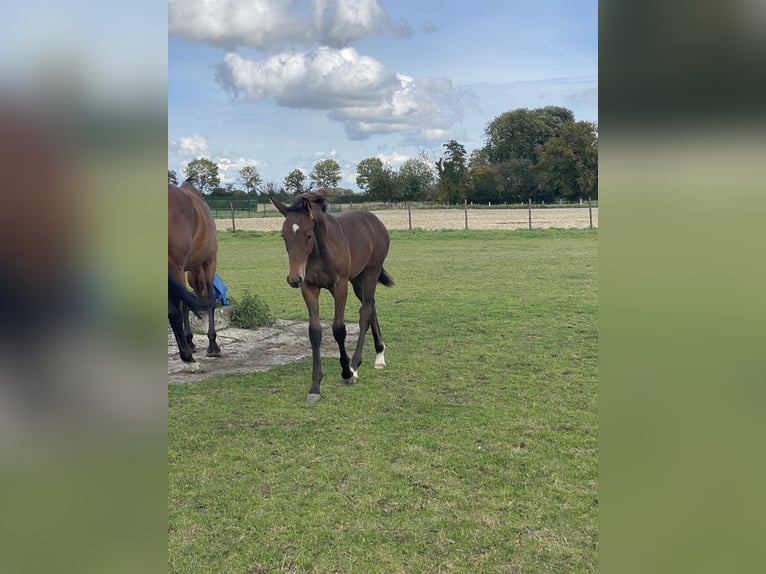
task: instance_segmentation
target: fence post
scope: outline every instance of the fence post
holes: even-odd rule
[[[233,204],[233,202],[230,202],[231,214],[232,226],[232,230],[235,231],[236,231],[235,222],[235,214]]]
[[[408,217],[408,227],[410,231],[412,230],[411,215],[411,206],[409,200],[407,201]]]
[[[588,201],[589,214],[590,224],[590,229],[593,229],[592,206],[591,208],[591,199],[589,196]]]
[[[467,199],[464,199],[464,207],[465,225],[465,229],[468,230],[468,214],[467,203]]]
[[[528,225],[530,231],[532,228],[532,201],[530,197],[529,199],[528,206]]]

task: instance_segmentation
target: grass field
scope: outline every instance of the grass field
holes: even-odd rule
[[[228,376],[196,384],[169,386],[169,571],[181,573],[352,572],[398,573],[451,572],[597,572],[598,531],[597,446],[597,230],[551,230],[499,232],[394,232],[386,266],[397,286],[378,289],[377,302],[388,368],[373,371],[374,349],[369,335],[358,384],[342,386],[337,358],[323,358],[322,403],[306,403],[311,374],[310,360],[262,373]],[[222,233],[218,270],[235,298],[246,290],[261,296],[278,318],[307,318],[300,292],[286,286],[287,256],[278,233]],[[322,293],[322,318],[331,318],[331,296]],[[347,321],[357,320],[357,301],[348,300]]]

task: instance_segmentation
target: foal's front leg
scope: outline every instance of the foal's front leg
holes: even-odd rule
[[[319,315],[319,288],[315,287],[308,287],[304,281],[301,287],[301,291],[308,309],[309,315],[309,337],[312,349],[312,384],[306,401],[315,402],[321,400],[320,387],[323,376],[321,364],[320,348],[322,337],[322,330]]]

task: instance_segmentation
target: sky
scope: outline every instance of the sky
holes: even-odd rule
[[[222,183],[240,183],[239,170],[246,165],[255,166],[264,181],[281,188],[287,175],[296,168],[308,175],[317,161],[332,158],[341,166],[342,186],[356,191],[356,165],[363,159],[377,157],[396,170],[405,159],[426,156],[433,163],[444,154],[444,144],[453,139],[463,145],[468,153],[485,145],[485,126],[505,111],[554,105],[572,109],[576,120],[598,121],[598,0],[472,0],[168,0],[168,168],[181,175],[189,160],[203,156],[217,163]]]

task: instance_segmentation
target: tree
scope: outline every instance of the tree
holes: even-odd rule
[[[573,111],[556,105],[531,110],[523,108],[503,113],[488,124],[485,130],[486,145],[471,155],[471,168],[486,162],[495,168],[500,179],[501,191],[499,195],[506,201],[513,201],[571,199],[588,196],[597,197],[597,125],[589,122],[575,122]]]
[[[220,179],[218,166],[213,162],[205,158],[197,158],[189,162],[184,170],[184,174],[187,179],[191,178],[202,193],[211,193],[220,186]]]
[[[538,160],[533,169],[539,190],[548,199],[560,198],[570,200],[574,200],[584,197],[597,197],[597,140],[595,124],[588,122],[570,122],[562,125],[555,131],[554,135],[536,149]]]
[[[171,183],[175,185],[178,185],[178,181],[177,174],[175,170],[168,170],[168,183]]]
[[[462,201],[466,196],[469,173],[466,164],[466,151],[463,145],[454,140],[451,140],[442,146],[446,148],[444,157],[436,161],[436,167],[439,178],[439,182],[437,188],[439,200],[443,202],[452,203]]]
[[[428,163],[423,157],[417,158],[410,158],[403,163],[395,177],[395,195],[398,199],[422,201],[426,199],[433,185],[434,179],[434,175]]]
[[[486,141],[486,154],[490,162],[497,164],[513,159],[527,160],[535,163],[537,158],[535,151],[536,146],[541,145],[549,139],[555,130],[563,124],[575,122],[573,112],[565,108],[552,106],[532,110],[522,108],[504,113],[492,120],[485,129]]]
[[[359,162],[357,166],[357,174],[356,183],[366,194],[368,199],[379,201],[394,201],[394,173],[389,167],[385,166],[380,158],[368,158]]]
[[[471,187],[469,191],[468,199],[473,202],[485,204],[492,202],[497,204],[502,202],[500,179],[495,167],[488,165],[480,165],[470,170],[470,175]]]
[[[262,178],[254,166],[243,166],[239,172],[239,176],[248,195],[255,195],[260,192],[263,182]]]
[[[223,186],[220,186],[212,190],[209,195],[212,197],[220,199],[231,199],[233,196],[233,183],[228,183]]]
[[[340,165],[333,159],[326,159],[316,162],[312,171],[309,176],[314,186],[320,188],[328,187],[333,188],[337,187],[342,178]]]
[[[375,181],[383,171],[383,163],[381,159],[374,157],[370,158],[364,159],[357,164],[357,172],[356,183],[363,191],[369,194],[370,193]]]
[[[468,162],[468,168],[473,169],[480,166],[485,166],[491,163],[489,159],[488,153],[486,147],[481,147],[483,148],[478,148],[472,151],[469,157]]]
[[[530,160],[522,159],[510,159],[498,164],[494,164],[500,183],[501,188],[499,194],[499,199],[511,203],[521,203],[525,202],[529,199],[538,200],[533,171],[533,165]]]
[[[285,189],[288,193],[299,194],[304,192],[304,188],[303,186],[306,179],[306,175],[301,170],[296,168],[285,177],[284,184]]]

